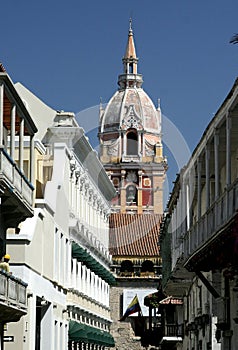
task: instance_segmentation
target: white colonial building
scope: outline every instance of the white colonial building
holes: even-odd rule
[[[108,250],[108,216],[110,212],[109,204],[115,192],[114,188],[82,129],[78,124],[73,113],[61,111],[57,112],[46,105],[22,85],[17,83],[16,88],[28,110],[34,112],[35,120],[38,130],[34,144],[35,160],[34,182],[35,186],[35,203],[34,216],[21,223],[18,228],[8,231],[7,240],[8,251],[11,255],[11,271],[28,284],[28,305],[27,314],[16,324],[12,323],[8,325],[5,335],[14,337],[13,341],[5,344],[5,349],[32,350],[51,350],[108,348],[114,345],[114,341],[109,332],[111,322],[109,304],[109,289],[115,280],[109,269],[111,260]],[[27,161],[29,144],[25,139],[25,151],[23,163]]]
[[[16,228],[20,222],[33,215],[33,193],[34,189],[33,185],[34,153],[33,147],[34,143],[34,136],[37,130],[31,115],[22,101],[11,79],[0,63],[0,259],[6,252],[6,231],[10,228]],[[27,283],[23,279],[19,279],[15,275],[4,270],[0,270],[0,349],[4,349],[4,328],[11,322],[18,322],[22,316],[26,314],[27,310],[27,304],[26,293]],[[28,157],[27,162],[24,162],[24,152],[26,152],[24,145],[24,138],[28,143]]]

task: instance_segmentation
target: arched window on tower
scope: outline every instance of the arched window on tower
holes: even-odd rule
[[[127,134],[127,155],[138,155],[138,136],[136,131],[129,131]]]
[[[129,74],[132,74],[133,72],[133,63],[130,63],[129,66]]]

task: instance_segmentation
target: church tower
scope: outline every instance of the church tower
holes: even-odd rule
[[[156,109],[150,98],[142,88],[143,79],[141,74],[137,73],[138,64],[132,28],[130,20],[130,24],[126,49],[123,59],[123,73],[119,75],[118,80],[119,88],[110,100],[105,109],[100,108],[99,136],[100,144],[100,159],[117,190],[118,195],[113,202],[113,211],[124,213],[148,213],[163,214],[163,183],[167,166],[163,153],[163,149],[161,139],[161,114],[160,105]]]
[[[144,305],[144,297],[158,291],[161,278],[161,264],[160,251],[158,243],[160,226],[163,212],[163,184],[167,167],[167,162],[163,155],[161,127],[161,114],[160,105],[156,108],[148,95],[142,88],[143,80],[142,75],[138,73],[138,64],[131,20],[125,54],[122,60],[123,64],[123,71],[118,78],[118,89],[111,98],[105,109],[100,106],[99,134],[100,148],[100,159],[107,173],[117,190],[117,195],[112,202],[112,213],[109,218],[109,250],[112,257],[112,271],[116,274],[117,285],[110,290],[110,304],[112,320],[111,331],[116,343],[116,348],[138,350],[143,349],[147,333],[145,332],[146,324],[152,325],[148,309]],[[122,317],[131,301],[134,297],[138,297],[139,303],[143,311],[143,318],[133,315],[126,318]],[[135,338],[142,340],[136,343],[133,339],[133,333]]]

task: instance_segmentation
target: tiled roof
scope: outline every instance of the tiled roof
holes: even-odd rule
[[[109,248],[111,256],[159,256],[159,248],[158,244],[159,236],[160,224],[162,220],[162,215],[158,214],[130,214],[112,213],[109,219],[110,230],[109,233]]]

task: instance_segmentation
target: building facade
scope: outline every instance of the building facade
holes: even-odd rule
[[[38,130],[34,144],[35,162],[34,180],[35,186],[35,201],[34,215],[20,224],[16,230],[9,230],[7,237],[7,246],[11,257],[11,269],[16,276],[27,282],[27,314],[16,324],[9,324],[5,332],[6,337],[14,336],[14,340],[5,344],[6,349],[32,350],[99,349],[107,349],[114,346],[114,341],[110,333],[111,320],[109,304],[110,285],[115,284],[115,279],[110,270],[111,259],[108,248],[109,240],[109,227],[110,201],[115,194],[115,190],[83,131],[76,121],[74,113],[52,110],[22,85],[17,83],[15,87],[28,109],[35,112]],[[27,149],[22,162],[26,162],[28,158]],[[30,146],[25,138],[25,149]]]
[[[167,294],[182,298],[184,303],[183,318],[178,321],[185,327],[182,342],[183,349],[204,349],[227,350],[236,349],[238,343],[237,318],[238,309],[237,268],[237,232],[238,219],[237,215],[238,203],[237,188],[238,166],[237,161],[238,143],[237,139],[238,125],[237,111],[238,107],[238,84],[237,79],[230,92],[211,121],[194,151],[188,163],[181,171],[176,180],[168,205],[160,235],[163,263],[163,285]],[[169,349],[176,349],[176,343]],[[174,323],[178,322],[175,315]]]
[[[20,222],[33,215],[33,204],[34,200],[33,195],[34,188],[33,183],[34,155],[33,147],[35,134],[37,129],[33,121],[32,116],[26,108],[13,84],[11,79],[2,65],[0,63],[0,253],[1,257],[5,255],[7,250],[6,241],[7,230],[10,228],[16,228]],[[4,270],[0,270],[0,349],[5,349],[4,344],[6,340],[4,330],[10,323],[17,322],[27,313],[27,281],[19,278],[12,272],[9,273]],[[28,158],[27,163],[24,163],[24,138],[28,139]]]
[[[163,184],[167,167],[166,159],[164,159],[161,132],[161,111],[159,105],[156,109],[150,98],[142,87],[143,79],[137,68],[138,62],[131,23],[131,20],[125,54],[123,58],[123,73],[119,75],[118,80],[119,87],[110,100],[105,109],[100,108],[99,132],[100,148],[100,159],[109,177],[117,190],[117,195],[112,202],[112,213],[109,218],[110,232],[110,252],[112,256],[112,271],[117,275],[117,285],[111,289],[110,303],[113,317],[112,333],[116,341],[116,348],[121,349],[140,349],[142,340],[148,319],[148,309],[143,310],[144,314],[142,319],[134,315],[128,318],[123,322],[118,321],[133,298],[137,294],[140,304],[144,308],[144,298],[148,293],[155,292],[159,286],[161,275],[161,261],[158,243],[159,228],[163,211]]]

